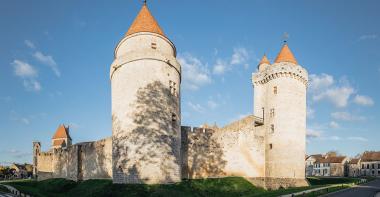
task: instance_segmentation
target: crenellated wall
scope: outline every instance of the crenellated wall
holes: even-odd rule
[[[64,178],[76,181],[78,180],[95,179],[107,179],[112,178],[112,168],[111,164],[112,154],[112,139],[111,137],[94,142],[86,142],[73,145],[63,149],[52,149],[47,152],[42,152],[37,155],[37,172],[38,180],[42,180],[52,178]]]

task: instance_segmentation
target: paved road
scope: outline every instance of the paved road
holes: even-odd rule
[[[326,195],[324,196],[327,197],[374,197],[376,193],[380,192],[380,179],[377,179],[377,180],[370,182],[366,184],[360,185],[356,187],[338,192]]]
[[[0,192],[0,197],[16,197],[12,194],[8,193]]]

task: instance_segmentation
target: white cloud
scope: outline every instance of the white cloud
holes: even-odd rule
[[[10,120],[18,122],[23,124],[28,125],[30,124],[30,122],[29,118],[23,117],[22,117],[17,113],[15,112],[17,111],[11,110],[10,115]]]
[[[227,70],[228,68],[229,70],[229,66],[226,61],[225,61],[221,59],[217,59],[217,60],[213,68],[213,73],[216,74],[224,74]]]
[[[350,121],[361,121],[366,119],[366,118],[362,116],[358,116],[351,114],[348,112],[334,112],[332,113],[331,114],[332,118],[337,119],[335,120]]]
[[[209,99],[207,103],[209,108],[212,109],[216,109],[214,108],[218,107],[218,103],[217,103],[214,101],[210,99],[210,101]]]
[[[368,34],[366,35],[362,35],[359,37],[359,41],[369,40],[373,40],[378,38],[378,35],[376,34]]]
[[[20,61],[22,60],[14,60],[12,63],[12,64],[14,68],[14,72],[16,76],[23,77],[37,77],[38,75],[38,73],[34,67],[26,62]]]
[[[338,136],[331,136],[326,138],[328,140],[332,140],[337,141],[342,139]]]
[[[20,118],[21,122],[24,122],[22,123],[29,125],[27,124],[31,124],[30,123],[29,119],[25,118],[21,118],[21,120]]]
[[[187,103],[189,107],[193,110],[197,112],[201,112],[200,113],[204,112],[204,108],[199,104],[194,104],[191,102],[189,102]]]
[[[326,100],[330,102],[337,107],[341,108],[347,106],[349,99],[355,92],[354,88],[350,85],[348,81],[344,78],[341,79],[338,84],[335,84],[334,78],[330,75],[323,73],[319,75],[311,74],[310,77],[310,92],[312,96],[313,101],[317,101]]]
[[[329,124],[330,127],[335,129],[340,127],[338,123],[334,121],[331,121]]]
[[[368,96],[362,95],[356,95],[354,99],[354,103],[355,103],[359,105],[366,106],[370,106],[374,105],[374,102],[372,98]]]
[[[311,119],[314,118],[315,112],[315,110],[308,106],[307,109],[307,118]]]
[[[349,137],[346,139],[354,141],[360,141],[365,142],[369,140],[363,137]]]
[[[38,75],[38,73],[34,67],[26,62],[24,62],[20,60],[15,60],[10,64],[12,64],[14,68],[14,72],[16,76],[21,77],[23,80],[23,85],[27,91],[40,91],[41,89],[41,85],[36,79],[36,78]]]
[[[19,150],[13,149],[8,149],[10,150],[6,150],[0,151],[0,153],[9,155],[14,158],[25,158],[30,156],[32,154],[29,152],[24,152]],[[6,162],[2,161],[2,163],[5,162],[3,163],[8,163]]]
[[[309,138],[317,138],[321,137],[322,132],[320,131],[315,130],[308,128],[306,132],[306,137]]]
[[[37,92],[41,90],[42,89],[41,85],[37,80],[33,79],[25,79],[23,82],[23,84],[26,89],[26,90],[30,91],[34,91]]]
[[[60,77],[61,75],[60,71],[57,64],[53,58],[53,57],[49,55],[45,55],[41,52],[40,51],[36,51],[33,55],[37,60],[46,65],[50,67],[57,77]]]
[[[348,86],[349,87],[339,87],[331,88],[319,94],[313,96],[313,100],[316,101],[324,100],[324,99],[329,101],[335,105],[335,106],[340,108],[345,107],[347,106],[350,96],[355,92],[353,88]]]
[[[228,61],[221,59],[223,58],[218,58],[215,63],[213,67],[213,73],[219,75],[223,74],[228,71],[233,69],[233,66],[238,65],[243,65],[246,70],[249,66],[248,62],[251,58],[250,54],[246,48],[242,47],[235,47],[231,56],[231,58],[226,58],[230,60]]]
[[[311,92],[316,91],[317,92],[327,88],[334,84],[334,78],[330,75],[323,73],[320,75],[311,74],[309,77],[310,81],[310,83],[309,88]]]
[[[24,42],[26,45],[28,47],[32,49],[35,49],[36,48],[33,42],[29,40],[25,40]]]
[[[246,63],[249,59],[250,58],[247,49],[246,49],[242,47],[237,47],[239,48],[234,48],[230,63],[231,65],[235,65],[246,64]]]
[[[182,67],[183,85],[185,89],[196,90],[200,88],[202,86],[211,83],[211,78],[207,66],[200,61],[200,60],[188,53],[184,53],[186,54],[182,54],[178,55],[178,60],[180,63]]]

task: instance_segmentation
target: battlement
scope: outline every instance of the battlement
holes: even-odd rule
[[[267,67],[264,71],[255,73],[252,74],[252,81],[254,85],[258,85],[267,83],[272,80],[278,78],[283,77],[287,77],[295,79],[308,86],[308,74],[306,70],[307,69],[305,69],[299,65],[295,65],[290,63],[284,62],[280,62],[282,63],[276,63],[272,65]]]

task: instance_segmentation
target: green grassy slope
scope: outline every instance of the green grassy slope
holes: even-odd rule
[[[119,196],[147,196],[151,197],[170,196],[178,196],[185,197],[190,196],[201,197],[205,197],[250,196],[268,197],[300,191],[311,188],[323,186],[323,180],[312,180],[312,186],[308,187],[282,189],[274,191],[268,191],[254,186],[249,182],[243,178],[239,177],[228,177],[226,178],[204,179],[190,180],[186,180],[179,183],[164,185],[122,184],[112,184],[112,180],[91,180],[76,182],[63,179],[51,179],[38,182],[36,181],[11,182],[6,184],[12,185],[23,192],[36,197],[44,197],[55,196],[59,197],[78,196],[84,197]]]

